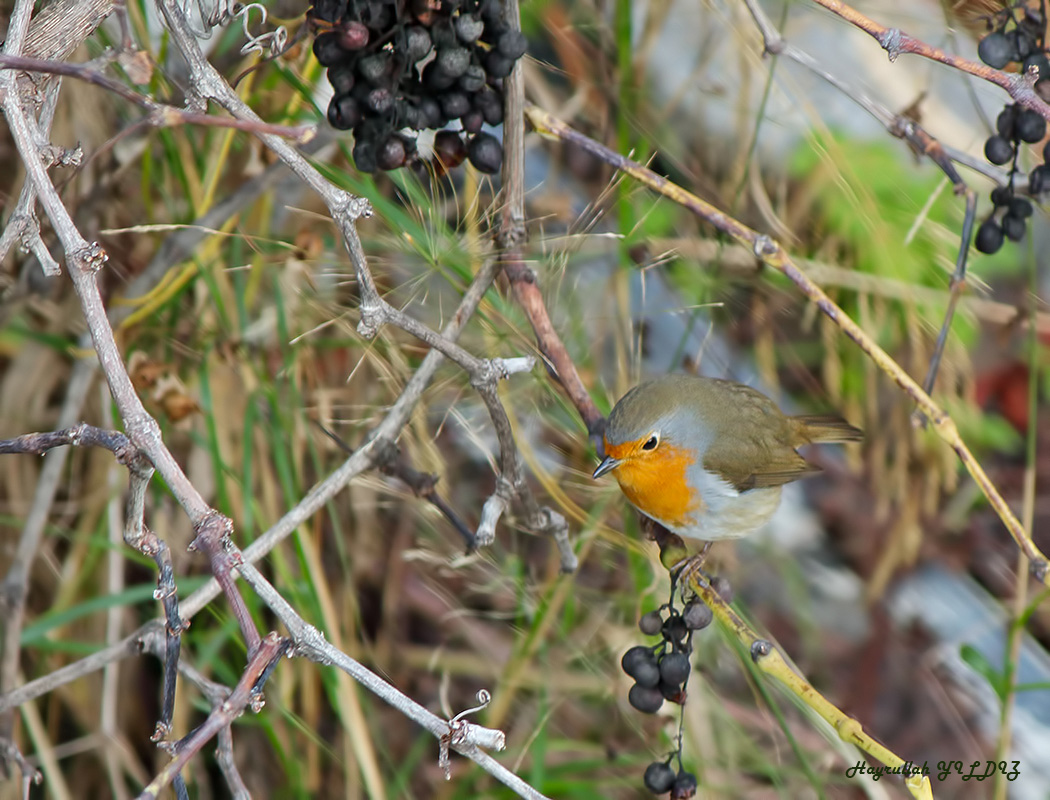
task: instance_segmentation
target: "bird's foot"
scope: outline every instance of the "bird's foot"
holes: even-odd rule
[[[703,577],[709,584],[713,578],[702,569],[712,545],[712,542],[705,542],[700,552],[686,557],[682,559],[669,568],[672,584],[672,595],[676,586],[680,586],[684,589],[691,586],[694,580],[699,576]]]

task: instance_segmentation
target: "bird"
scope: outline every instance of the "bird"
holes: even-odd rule
[[[604,457],[593,473],[594,480],[612,472],[627,500],[641,513],[683,538],[709,542],[746,536],[768,521],[779,505],[783,485],[821,470],[802,456],[797,449],[808,444],[859,441],[864,433],[841,417],[830,415],[786,416],[770,398],[754,388],[735,381],[684,374],[670,374],[639,384],[627,392],[611,410],[603,435]]]

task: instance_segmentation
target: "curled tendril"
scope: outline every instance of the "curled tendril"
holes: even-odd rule
[[[269,14],[262,4],[255,2],[243,4],[237,0],[181,0],[180,6],[194,36],[201,39],[209,39],[215,28],[224,26],[234,18],[240,18],[246,42],[240,49],[242,56],[252,52],[267,53],[274,58],[282,52],[288,42],[288,33],[284,26],[279,26],[274,30],[255,35],[251,31],[251,11],[256,10],[259,14],[258,27],[265,26]]]
[[[274,30],[254,37],[250,30],[250,12],[254,9],[260,13],[259,27],[265,26],[267,19],[267,9],[259,3],[250,3],[238,9],[234,14],[241,18],[246,43],[241,47],[240,54],[245,55],[251,52],[257,52],[261,54],[268,49],[271,56],[275,56],[282,52],[287,42],[288,35],[286,30],[283,26],[279,26]]]

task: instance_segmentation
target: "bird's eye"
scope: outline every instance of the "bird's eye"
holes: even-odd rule
[[[658,446],[659,442],[659,438],[657,434],[652,434],[649,438],[642,446],[642,449],[646,451],[652,451]]]

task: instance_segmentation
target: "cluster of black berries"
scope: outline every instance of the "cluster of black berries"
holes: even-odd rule
[[[1008,104],[1000,114],[997,123],[998,132],[986,142],[985,153],[990,162],[1001,165],[1011,160],[1014,165],[1007,183],[992,190],[991,195],[993,210],[979,227],[975,237],[975,246],[978,251],[989,254],[997,252],[1007,238],[1016,242],[1024,236],[1026,221],[1033,213],[1033,206],[1030,200],[1016,195],[1014,184],[1018,142],[1039,142],[1046,133],[1046,120],[1036,112]],[[1035,167],[1028,176],[1028,192],[1034,196],[1050,189],[1050,167],[1045,163]],[[1050,142],[1043,149],[1044,162],[1050,161]]]
[[[676,773],[669,760],[650,763],[645,772],[644,781],[645,787],[655,794],[671,792],[671,800],[685,800],[694,796],[697,789],[697,781],[695,775],[685,770],[679,760],[679,768]]]
[[[995,165],[1011,164],[1008,183],[991,191],[993,210],[978,229],[974,243],[977,250],[984,253],[997,253],[1006,238],[1016,242],[1024,236],[1027,218],[1034,212],[1029,199],[1016,196],[1015,185],[1020,143],[1039,143],[1047,132],[1046,120],[1035,111],[1013,104],[1007,104],[996,120],[996,132],[985,143],[985,157]],[[996,69],[1001,69],[1012,63],[1018,63],[1026,74],[1036,71],[1035,91],[1045,99],[1050,100],[1050,61],[1045,45],[1045,21],[1041,13],[1022,4],[1012,4],[991,18],[992,31],[980,41],[977,52],[984,63]],[[1045,163],[1034,168],[1028,176],[1027,194],[1035,196],[1050,189],[1050,167]],[[1044,162],[1050,159],[1050,144],[1043,150]]]
[[[1023,0],[1005,7],[989,19],[990,32],[978,44],[978,54],[980,59],[994,69],[1002,69],[1012,63],[1019,63],[1026,74],[1033,66],[1039,70],[1035,90],[1041,95],[1050,95],[1050,64],[1044,44],[1045,19],[1038,9],[1032,8]]]
[[[636,710],[651,714],[656,713],[666,700],[682,705],[686,699],[686,685],[691,671],[690,658],[693,632],[709,626],[713,618],[712,610],[696,596],[689,600],[681,611],[675,608],[673,601],[642,616],[638,624],[642,633],[650,636],[661,635],[661,641],[654,646],[639,645],[627,650],[621,661],[622,669],[636,681],[629,691],[628,701]],[[656,795],[670,791],[672,800],[683,800],[694,796],[697,787],[696,776],[681,768],[680,752],[678,773],[670,766],[670,760],[654,762],[647,767],[644,777],[645,786]],[[711,585],[726,598],[729,592],[728,583],[724,579],[714,578]]]
[[[328,120],[337,129],[354,131],[353,159],[357,168],[364,172],[394,169],[419,162],[415,136],[408,132],[435,129],[434,154],[446,171],[468,159],[480,171],[493,174],[500,169],[503,148],[496,137],[482,131],[483,124],[499,125],[503,118],[503,80],[526,50],[526,38],[502,19],[502,0],[429,0],[412,4],[397,0],[315,0],[308,16],[318,33],[312,49],[319,62],[328,68],[327,76],[335,92],[327,111]],[[444,130],[452,120],[459,120],[462,130]]]

